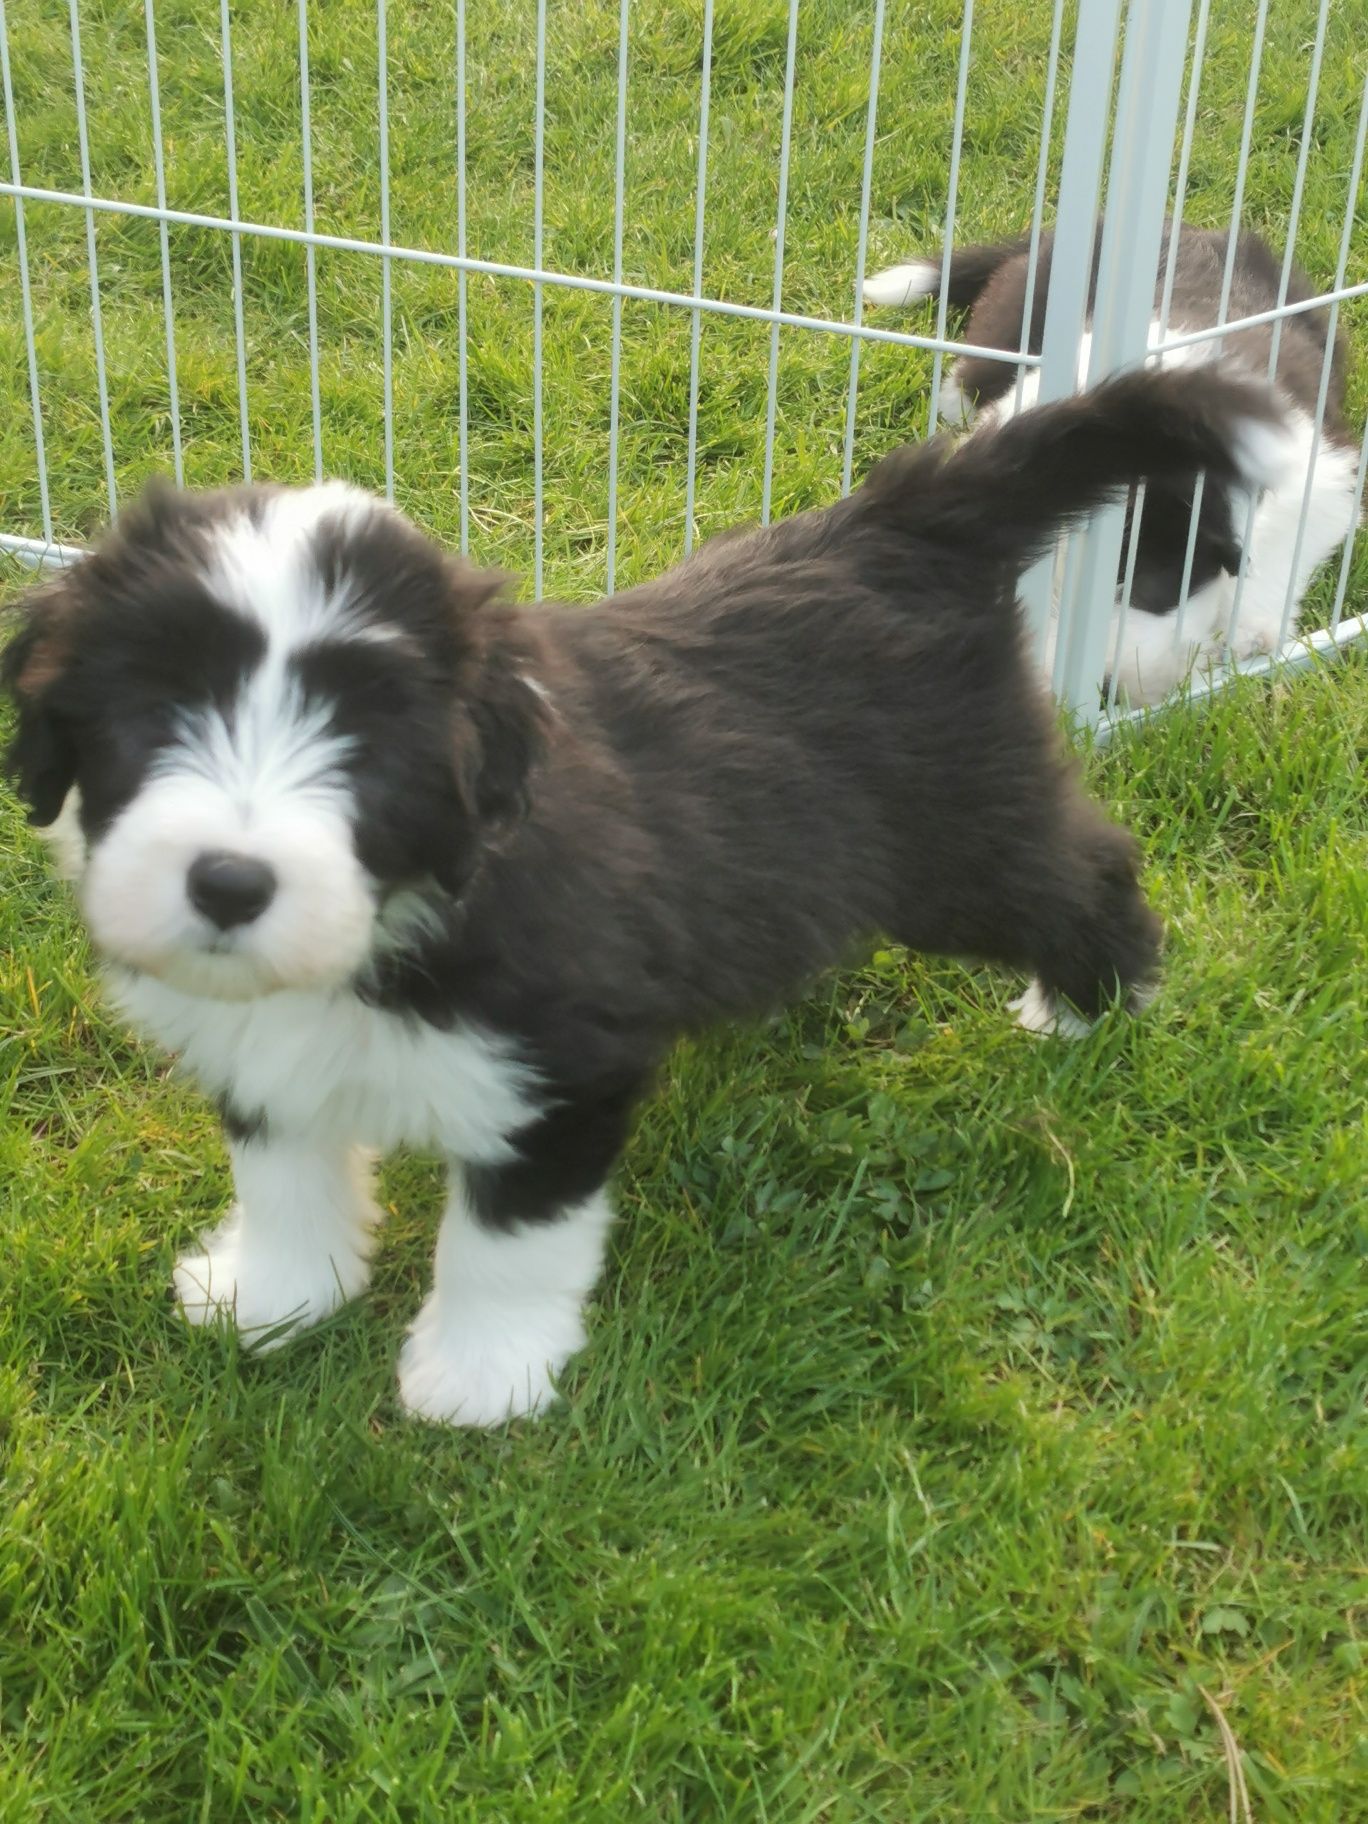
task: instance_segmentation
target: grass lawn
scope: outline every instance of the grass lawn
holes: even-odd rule
[[[372,1295],[323,1329],[261,1363],[172,1316],[170,1261],[228,1198],[227,1164],[209,1111],[103,1016],[74,911],[7,798],[0,847],[0,1453],[0,1822],[727,1820],[1126,1820],[1162,1824],[1227,1817],[1231,1731],[1259,1824],[1368,1820],[1368,1102],[1368,654],[1315,677],[1238,688],[1201,715],[1174,712],[1089,760],[1094,785],[1141,836],[1170,935],[1166,989],[1148,1017],[1063,1048],[1012,1029],[999,976],[883,953],[773,1025],[681,1051],[630,1150],[615,1253],[563,1411],[498,1435],[446,1434],[399,1421],[391,1377],[402,1327],[420,1302],[441,1191],[431,1161],[393,1161],[382,1182],[393,1216]],[[840,316],[852,300],[872,8],[846,0],[804,0],[783,298],[790,309]],[[705,289],[769,302],[787,9],[782,0],[717,0]],[[638,0],[631,29],[625,276],[678,291],[691,287],[701,0]],[[590,600],[605,576],[611,310],[607,300],[547,291],[545,305],[546,589]],[[611,273],[617,7],[551,0],[548,28],[545,260],[554,268]],[[79,539],[107,514],[82,216],[30,205],[27,218],[55,534]],[[889,4],[870,260],[932,245],[942,211],[958,49],[959,0]],[[532,305],[524,284],[470,280],[471,549],[524,575],[532,568]],[[631,303],[623,310],[619,581],[660,570],[682,547],[690,316]],[[470,251],[532,261],[533,5],[481,0],[468,20]],[[459,537],[457,280],[450,271],[393,267],[396,497],[440,536]],[[1007,233],[1028,216],[1050,8],[979,0],[961,190],[962,233]],[[393,239],[455,247],[454,9],[393,2],[388,26]],[[157,226],[108,216],[97,223],[118,491],[171,464]],[[375,18],[367,0],[315,0],[310,43],[318,227],[368,238],[379,232]],[[170,232],[185,476],[198,485],[241,474],[230,246],[219,235]],[[298,247],[243,242],[251,461],[258,476],[312,473],[305,257]],[[383,488],[380,268],[371,258],[318,256],[324,467]],[[303,225],[294,9],[240,0],[233,26],[241,214]],[[697,531],[755,517],[761,498],[768,329],[713,319],[702,330]],[[159,0],[157,21],[168,194],[177,207],[227,214],[218,10],[210,0]],[[142,9],[89,0],[81,9],[94,184],[108,195],[155,200]],[[831,498],[840,484],[849,347],[835,338],[782,335],[774,511]],[[1368,23],[1368,0],[1335,0],[1297,247],[1314,280],[1334,274]],[[58,6],[7,3],[25,181],[80,187],[70,43]],[[1272,6],[1244,213],[1281,245],[1296,173],[1314,0]],[[1230,211],[1253,8],[1215,0],[1188,217],[1213,226]],[[41,532],[11,203],[0,205],[0,530]],[[863,352],[856,467],[925,427],[930,359],[875,345]],[[1354,415],[1368,409],[1368,314],[1356,306]],[[1368,603],[1368,562],[1359,555],[1347,611]]]

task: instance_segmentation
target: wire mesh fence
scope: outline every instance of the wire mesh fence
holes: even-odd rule
[[[1051,397],[1141,359],[1198,360],[1266,331],[1269,373],[1278,372],[1285,323],[1308,312],[1326,352],[1303,443],[1304,489],[1288,538],[1304,544],[1336,399],[1335,331],[1368,331],[1368,251],[1358,208],[1368,116],[1361,1],[1100,0],[1032,9],[1010,0],[620,0],[569,7],[531,0],[416,7],[375,0],[231,10],[227,0],[145,0],[142,10],[1,0],[0,41],[8,171],[0,186],[0,348],[12,385],[0,441],[0,547],[29,562],[62,561],[151,472],[198,484],[343,474],[375,488],[462,548],[526,574],[532,589],[584,598],[658,570],[716,528],[830,499],[890,447],[937,425],[960,357],[986,355],[1012,375],[1013,404]],[[1023,590],[1055,691],[1090,719],[1122,714],[1120,650],[1144,507],[1105,514]],[[865,305],[870,270],[1004,236],[1022,239],[1026,269],[1021,331],[987,349],[966,339],[944,260],[925,300],[900,313]],[[1342,488],[1342,535],[1303,602],[1290,582],[1276,655],[1293,659],[1357,635],[1368,568],[1352,534],[1363,499],[1367,389],[1359,360],[1341,409],[1354,441]],[[1181,232],[1254,227],[1278,261],[1274,302],[1242,312],[1231,254],[1209,323],[1171,320]],[[1174,612],[1179,642],[1194,588],[1199,492]],[[1223,645],[1238,653],[1245,560]]]

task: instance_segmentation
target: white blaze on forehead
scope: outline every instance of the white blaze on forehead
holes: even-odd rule
[[[345,567],[326,576],[318,560],[317,539],[324,530],[360,536],[392,515],[392,510],[360,489],[339,481],[285,491],[230,514],[213,530],[201,576],[218,601],[260,629],[267,641],[264,656],[245,678],[227,714],[215,707],[191,711],[183,718],[180,740],[162,756],[157,772],[197,775],[227,796],[239,809],[245,833],[284,799],[292,796],[346,793],[339,771],[350,751],[351,742],[335,733],[327,705],[307,701],[289,659],[317,640],[403,643],[403,631],[367,621]]]
[[[283,653],[324,638],[385,641],[404,638],[399,630],[367,623],[359,614],[351,580],[343,573],[326,582],[316,558],[316,538],[324,526],[356,534],[393,511],[360,489],[343,482],[329,482],[306,488],[284,491],[257,504],[255,512],[235,512],[212,531],[203,580],[218,599],[262,628],[270,647]]]
[[[235,699],[230,717],[215,708],[184,713],[178,741],[163,752],[153,769],[154,775],[189,774],[205,780],[236,805],[245,831],[254,818],[270,810],[274,802],[293,796],[336,795],[341,790],[340,769],[352,750],[352,741],[334,731],[327,706],[307,702],[296,681],[268,659]]]

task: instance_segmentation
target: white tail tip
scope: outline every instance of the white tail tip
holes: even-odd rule
[[[938,261],[919,260],[893,267],[866,278],[862,287],[864,301],[869,304],[898,307],[939,293],[942,270]]]
[[[1092,1024],[1045,989],[1038,979],[1033,979],[1026,992],[1008,1003],[1008,1010],[1015,1014],[1017,1025],[1034,1034],[1057,1037],[1071,1041],[1083,1038],[1091,1032]]]

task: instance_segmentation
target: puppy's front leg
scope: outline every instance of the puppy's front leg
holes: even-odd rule
[[[251,1348],[269,1349],[325,1317],[364,1289],[370,1274],[370,1248],[379,1213],[370,1195],[371,1157],[360,1148],[318,1139],[284,1138],[260,1134],[229,1144],[237,1198],[224,1222],[175,1264],[174,1292],[188,1321],[201,1325],[221,1315],[232,1318]]]
[[[600,1273],[613,1212],[602,1188],[550,1220],[515,1222],[496,1229],[476,1213],[460,1170],[455,1168],[432,1273],[432,1286],[399,1357],[399,1396],[409,1414],[445,1425],[494,1425],[544,1409],[556,1396],[553,1379],[584,1343],[582,1308]]]
[[[433,1288],[411,1329],[398,1366],[401,1402],[412,1415],[449,1425],[488,1426],[541,1410],[555,1399],[554,1378],[585,1342],[582,1308],[600,1273],[613,1210],[602,1187],[549,1217],[499,1222],[481,1208],[464,1171],[455,1166],[435,1257]]]
[[[436,1250],[433,1288],[410,1331],[399,1365],[400,1398],[410,1414],[438,1422],[482,1427],[541,1410],[555,1398],[555,1377],[586,1339],[581,1308],[600,1276],[612,1214],[605,1183],[623,1145],[643,1079],[629,1074],[569,1091],[547,1084],[548,1111],[510,1140],[502,1163],[451,1170],[448,1204]]]

